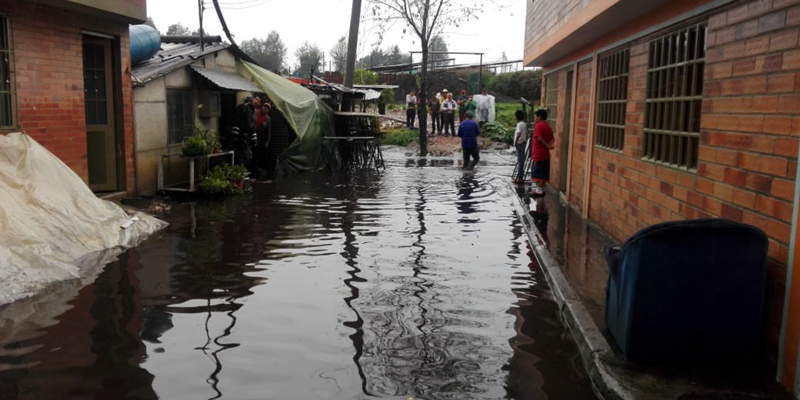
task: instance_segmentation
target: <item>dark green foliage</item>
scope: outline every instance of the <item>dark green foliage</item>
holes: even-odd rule
[[[383,89],[381,92],[380,101],[383,103],[387,104],[394,101],[395,94],[394,89],[390,88],[386,88],[388,89]]]
[[[240,185],[243,180],[247,177],[248,173],[247,169],[240,165],[231,166],[227,164],[216,166],[208,176],[203,177],[199,185],[200,191],[207,195],[214,196],[238,194],[242,192]]]
[[[513,140],[513,130],[505,127],[501,124],[495,123],[486,123],[481,129],[481,136],[488,138],[493,141],[506,143],[511,144]]]
[[[419,139],[419,135],[418,131],[409,130],[405,129],[399,129],[397,130],[388,130],[383,132],[382,144],[389,145],[393,145],[406,146],[415,140]]]
[[[495,123],[501,124],[506,128],[511,130],[515,129],[517,123],[516,118],[514,114],[517,110],[521,110],[522,108],[520,103],[496,103],[495,108],[496,115],[495,119]]]
[[[541,91],[542,69],[536,69],[534,70],[526,70],[498,75],[493,77],[489,87],[494,94],[500,94],[517,100],[522,97],[530,101],[538,101],[541,96]]]

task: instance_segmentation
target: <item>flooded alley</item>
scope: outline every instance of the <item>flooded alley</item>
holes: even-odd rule
[[[160,216],[171,224],[105,267],[95,282],[83,287],[57,287],[45,295],[0,309],[3,333],[0,357],[0,399],[472,399],[594,399],[577,347],[561,319],[546,282],[529,252],[524,230],[513,210],[514,194],[507,182],[514,162],[511,155],[485,151],[480,167],[468,173],[459,169],[459,156],[419,159],[397,148],[385,151],[386,170],[341,177],[304,175],[255,185],[253,193],[224,200],[175,203],[169,213]]]

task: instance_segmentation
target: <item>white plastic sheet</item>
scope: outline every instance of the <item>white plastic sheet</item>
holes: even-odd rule
[[[495,97],[491,95],[486,95],[489,101],[489,111],[488,122],[495,122],[496,114]],[[473,96],[473,101],[475,101],[476,105],[480,103],[484,96],[485,95],[477,94]],[[476,115],[475,118],[477,120],[480,118]]]
[[[120,227],[134,218],[114,203],[99,199],[73,171],[46,149],[24,133],[0,135],[0,283],[0,304],[6,304],[38,293],[54,283],[70,280],[82,281],[94,272],[86,270],[85,259],[98,252],[134,246],[144,237],[166,226],[166,223],[142,213],[135,214],[136,219],[127,229]]]

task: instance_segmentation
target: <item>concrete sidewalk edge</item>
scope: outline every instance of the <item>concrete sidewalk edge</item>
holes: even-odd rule
[[[622,382],[615,371],[614,360],[610,363],[606,361],[617,358],[608,342],[566,279],[561,267],[548,250],[545,243],[537,229],[533,224],[533,220],[523,205],[523,200],[518,196],[514,196],[518,199],[515,203],[515,210],[528,236],[529,242],[536,258],[543,271],[560,310],[561,316],[573,335],[578,346],[584,363],[595,393],[603,400],[632,400],[647,397]]]

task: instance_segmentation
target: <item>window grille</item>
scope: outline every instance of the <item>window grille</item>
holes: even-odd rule
[[[16,102],[13,65],[13,48],[11,40],[11,35],[10,20],[8,16],[0,15],[0,128],[10,128],[16,126]]]
[[[603,56],[599,60],[598,103],[596,134],[596,145],[600,147],[619,151],[623,150],[626,115],[628,79],[630,56],[630,50],[627,49]]]
[[[546,79],[545,105],[548,115],[548,121],[556,121],[558,106],[558,94],[559,90],[558,83],[558,73],[554,73],[547,76]],[[551,122],[551,126],[555,129],[555,122]]]
[[[192,102],[191,91],[179,89],[167,89],[167,96],[168,124],[168,144],[180,143],[185,137],[191,135],[194,123],[194,116],[192,106]]]
[[[703,83],[707,28],[706,23],[700,23],[663,36],[650,42],[648,63],[643,152],[643,159],[680,169],[695,170],[697,166],[702,100]]]

